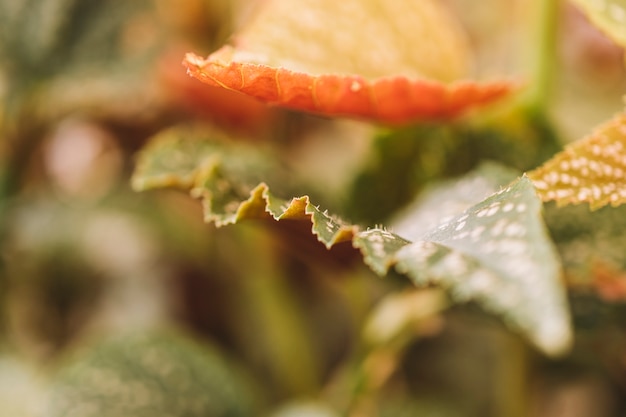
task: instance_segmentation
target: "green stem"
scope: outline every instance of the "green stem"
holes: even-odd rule
[[[496,394],[494,398],[494,415],[514,417],[521,417],[528,416],[530,411],[528,404],[528,393],[529,353],[528,349],[524,343],[514,335],[504,335],[500,342],[502,351],[507,354],[499,357],[498,365],[495,368],[495,384]]]
[[[557,24],[560,0],[535,0],[535,8],[536,12],[533,18],[534,27],[532,32],[536,35],[531,38],[531,56],[533,64],[532,73],[532,77],[533,87],[530,92],[528,100],[528,105],[529,109],[539,112],[544,112],[549,102],[551,96],[554,79],[556,64]]]
[[[236,234],[237,250],[230,251],[237,256],[231,261],[240,268],[244,276],[241,282],[240,302],[244,305],[243,309],[251,315],[244,331],[249,332],[250,328],[259,332],[254,336],[252,349],[255,357],[262,357],[266,371],[270,373],[267,383],[275,382],[281,397],[304,397],[314,395],[320,388],[319,366],[306,323],[306,319],[287,279],[276,257],[271,239],[264,231],[251,228],[240,227]]]
[[[19,193],[21,184],[24,174],[28,168],[28,162],[44,131],[44,125],[31,120],[27,117],[20,114],[14,119],[9,117],[5,109],[0,108],[0,112],[5,112],[0,117],[0,138],[3,142],[0,146],[0,242],[4,242],[8,233],[9,219],[9,206],[13,198]],[[8,296],[8,280],[6,270],[5,260],[0,259],[0,343],[6,342],[6,300]]]

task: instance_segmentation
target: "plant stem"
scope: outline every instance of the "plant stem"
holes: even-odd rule
[[[28,168],[28,162],[34,149],[40,141],[45,128],[43,124],[38,123],[19,113],[11,123],[5,108],[0,107],[0,111],[6,114],[0,114],[0,140],[4,141],[0,147],[0,242],[5,242],[10,222],[8,212],[11,201],[20,190],[20,186],[25,172]],[[0,343],[6,342],[7,338],[6,327],[7,327],[5,306],[8,295],[8,279],[6,271],[6,259],[0,259]]]
[[[499,359],[498,366],[496,366],[495,377],[495,385],[496,391],[494,409],[494,415],[514,417],[521,417],[528,416],[530,411],[528,404],[528,382],[529,354],[528,349],[523,342],[513,335],[504,335],[499,342],[503,351],[507,354]]]
[[[529,109],[541,113],[545,112],[550,99],[553,85],[556,65],[557,24],[560,0],[535,0],[533,22],[531,42],[531,57],[533,65],[532,72],[532,78],[533,86],[529,94],[527,104]]]

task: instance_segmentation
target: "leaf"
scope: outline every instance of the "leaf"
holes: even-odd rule
[[[412,242],[380,227],[364,230],[357,226],[348,224],[317,207],[305,196],[285,200],[275,197],[266,183],[255,184],[238,174],[233,175],[232,164],[243,164],[241,157],[229,159],[227,148],[205,156],[212,163],[199,162],[199,166],[210,168],[195,170],[192,191],[193,195],[202,198],[205,210],[205,219],[220,225],[230,224],[249,219],[310,222],[312,234],[329,249],[342,242],[348,242],[361,251],[365,263],[379,275],[384,275],[392,268],[409,276],[418,286],[436,284],[447,288],[457,302],[477,301],[490,311],[502,316],[514,328],[520,330],[541,349],[553,355],[562,351],[570,344],[568,316],[557,258],[544,229],[540,214],[541,205],[530,180],[524,177],[508,188],[497,193]],[[139,169],[135,174],[135,184],[158,184],[142,178],[146,171],[150,176],[166,178],[190,172],[173,163],[160,173]],[[140,155],[139,167],[156,166],[150,163],[151,152],[146,151]],[[183,167],[188,167],[189,159],[177,157]],[[165,150],[170,146],[162,137],[158,141]],[[158,147],[148,147],[155,153]],[[170,136],[171,141],[181,137]]]
[[[184,188],[191,187],[194,183],[197,173],[206,162],[209,157],[215,150],[215,146],[209,141],[187,139],[194,136],[190,131],[188,135],[179,135],[179,132],[169,131],[160,135],[147,146],[142,149],[135,173],[131,180],[132,186],[135,190],[144,190],[162,187],[179,187]],[[143,156],[149,154],[149,158]]]
[[[45,409],[48,392],[50,388],[40,373],[40,370],[34,364],[25,362],[23,358],[21,358],[3,353],[0,357],[0,385],[2,388],[0,391],[0,399],[3,414],[18,417],[29,417],[42,416]]]
[[[368,318],[363,331],[365,339],[373,345],[384,345],[408,332],[413,336],[417,333],[416,328],[420,323],[437,316],[448,307],[449,302],[441,289],[414,289],[412,290],[386,295],[376,306]],[[412,336],[409,340],[413,340]]]
[[[413,240],[418,239],[432,228],[449,221],[453,217],[471,207],[477,201],[488,197],[513,181],[520,175],[517,171],[493,162],[484,162],[472,171],[460,178],[440,181],[429,185],[420,193],[416,199],[392,218],[390,224],[394,231],[405,238]]]
[[[453,15],[437,0],[421,0],[417,2],[408,2],[401,0],[302,0],[298,2],[296,14],[292,2],[288,0],[268,0],[262,4],[250,20],[234,37],[233,60],[287,68],[312,75],[333,74],[358,74],[370,80],[393,75],[431,79],[446,82],[464,77],[468,72],[471,61],[467,36]]]
[[[298,13],[293,13],[293,4],[285,0],[271,0],[265,3],[255,19],[234,38],[234,46],[225,46],[204,59],[192,53],[186,55],[184,62],[189,74],[210,85],[238,91],[267,103],[323,115],[352,117],[387,123],[405,123],[417,120],[451,118],[472,107],[485,105],[504,97],[517,87],[509,82],[478,83],[458,80],[466,76],[470,61],[465,38],[455,21],[438,2],[430,0],[415,2],[371,0],[323,1],[303,1],[298,4]]]
[[[238,369],[234,368],[222,353],[212,346],[198,343],[187,336],[170,331],[152,331],[152,332],[117,335],[100,341],[97,345],[89,346],[68,365],[63,369],[55,381],[50,403],[46,415],[53,417],[58,416],[104,417],[165,415],[172,416],[253,416],[253,397],[246,380]]]
[[[180,54],[177,49],[175,52],[169,52],[160,60],[157,68],[161,86],[167,96],[167,100],[171,101],[176,108],[181,108],[193,114],[229,129],[243,132],[260,133],[276,122],[276,111],[255,99],[242,94],[218,87],[207,86],[188,76],[180,67]]]
[[[449,289],[457,301],[476,300],[488,310],[503,316],[506,321],[515,328],[521,329],[534,343],[548,353],[555,354],[567,349],[571,341],[567,305],[563,286],[560,281],[560,269],[556,252],[550,241],[540,216],[541,204],[529,179],[524,176],[514,183],[426,234],[419,240],[400,249],[395,256],[396,268],[399,272],[406,274],[418,285],[437,284]]]
[[[291,401],[283,405],[282,405],[269,416],[272,417],[337,417],[340,415],[334,411],[334,410],[324,403],[318,402],[299,400]]]
[[[471,82],[458,82],[448,85],[424,79],[410,79],[404,76],[387,77],[369,81],[360,75],[342,75],[328,74],[317,76],[263,65],[229,61],[224,61],[221,56],[230,49],[222,49],[205,59],[193,54],[187,54],[184,62],[189,74],[208,84],[240,92],[274,105],[279,105],[286,108],[329,116],[341,116],[372,120],[385,123],[400,124],[419,120],[451,118],[474,106],[487,105],[510,94],[516,87],[508,82],[497,82],[486,84]]]
[[[581,8],[591,21],[595,25],[613,39],[617,43],[623,47],[626,47],[626,0],[572,0],[577,6]]]
[[[422,286],[434,284],[447,288],[456,302],[476,301],[489,311],[502,316],[512,327],[520,330],[542,350],[551,354],[561,353],[569,347],[571,340],[568,309],[563,286],[560,281],[560,269],[556,252],[550,241],[540,216],[541,205],[530,180],[524,177],[502,190],[424,235],[413,243],[384,230],[374,229],[358,233],[352,243],[362,250],[365,262],[375,271],[380,274],[392,267],[411,278],[416,285]]]
[[[152,0],[140,0],[123,4],[109,0],[48,0],[15,2],[11,0],[0,0],[0,78],[11,80],[1,92],[6,101],[3,111],[7,111],[10,118],[23,111],[28,123],[33,123],[33,119],[54,119],[76,110],[97,112],[99,117],[105,114],[121,118],[139,116],[145,117],[146,103],[155,104],[157,96],[152,80],[146,77],[151,59],[163,45],[164,26],[159,23]]]
[[[593,287],[594,276],[597,265],[606,265],[622,274],[626,272],[623,267],[626,263],[626,254],[623,249],[626,244],[626,236],[623,232],[626,227],[626,204],[615,208],[607,206],[591,212],[587,207],[580,205],[572,205],[560,207],[553,203],[545,204],[545,220],[550,230],[551,235],[559,251],[568,285],[575,290]]]
[[[204,176],[218,175],[218,166],[225,161],[230,172],[239,176],[240,180],[247,180],[251,183],[257,183],[276,172],[279,176],[283,174],[279,166],[275,165],[261,147],[253,148],[241,143],[219,130],[207,125],[194,125],[190,126],[176,126],[161,132],[152,139],[148,145],[143,148],[138,156],[138,162],[131,183],[134,189],[140,191],[156,188],[172,187],[187,188],[193,187]],[[251,188],[246,190],[246,195]]]
[[[545,164],[529,173],[528,177],[533,181],[541,198],[545,201],[556,201],[559,206],[570,204],[589,203],[592,210],[610,204],[615,207],[624,203],[626,199],[626,113],[622,113],[600,127],[590,135],[572,144],[549,160]]]
[[[366,224],[384,223],[402,207],[411,201],[417,193],[442,178],[456,178],[469,172],[485,161],[498,162],[521,173],[537,166],[562,148],[558,143],[550,123],[541,116],[524,110],[516,109],[498,112],[497,117],[477,117],[463,122],[442,124],[420,124],[398,129],[386,129],[375,137],[369,156],[354,179],[346,199],[346,211],[351,218]],[[472,203],[478,201],[476,196],[471,190],[468,194]],[[516,171],[514,176],[499,185],[505,185],[519,175]]]

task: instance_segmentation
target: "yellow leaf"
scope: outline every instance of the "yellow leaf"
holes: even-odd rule
[[[556,201],[558,205],[589,203],[592,209],[596,209],[606,205],[618,206],[626,202],[626,113],[621,113],[613,119],[601,126],[592,134],[572,144],[541,166],[528,174],[535,186],[541,198],[545,201]]]
[[[615,41],[615,42],[623,47],[626,47],[626,0],[572,0],[587,15],[591,22]]]
[[[467,74],[470,64],[466,38],[459,25],[439,0],[408,1],[404,0],[302,0],[295,2],[288,0],[267,0],[234,40],[236,50],[231,60],[239,62],[250,62],[284,68],[313,75],[328,74],[356,74],[372,79],[387,76],[399,76],[426,78],[446,82],[462,78]]]

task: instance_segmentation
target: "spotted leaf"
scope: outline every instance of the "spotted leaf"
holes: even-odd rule
[[[486,198],[514,180],[521,175],[518,171],[493,162],[484,162],[463,177],[450,180],[433,182],[417,195],[415,200],[394,216],[390,223],[392,228],[406,239],[415,240],[419,239],[431,229],[447,222],[459,213],[464,211],[480,200]]]
[[[445,220],[431,222],[431,226],[418,236],[412,234],[410,240],[379,227],[365,229],[345,222],[314,205],[307,195],[288,199],[278,198],[265,182],[260,182],[251,174],[243,174],[247,152],[229,150],[230,144],[207,144],[182,147],[179,155],[167,164],[154,163],[151,153],[173,148],[181,135],[166,131],[166,137],[156,137],[157,146],[148,146],[141,155],[135,178],[135,183],[157,187],[160,183],[149,178],[166,178],[162,186],[174,184],[188,189],[204,203],[205,220],[220,226],[253,219],[279,222],[283,225],[304,225],[289,228],[293,242],[300,240],[300,233],[311,234],[328,249],[352,245],[351,253],[358,254],[353,248],[359,249],[365,264],[382,277],[391,269],[406,275],[419,287],[433,284],[446,288],[457,302],[476,301],[489,311],[503,317],[513,328],[525,334],[533,343],[547,353],[562,352],[569,344],[569,326],[564,291],[560,283],[560,271],[558,261],[544,229],[540,214],[541,204],[530,181],[525,176],[511,186],[492,195],[480,203]],[[482,171],[495,173],[499,181],[510,177],[510,172],[488,167]],[[191,170],[191,160],[200,168]],[[185,180],[171,181],[181,175]],[[203,154],[197,153],[198,148],[206,150]],[[263,170],[253,170],[257,176]],[[187,151],[195,154],[185,157]],[[489,193],[490,183],[484,189]]]
[[[333,0],[307,0],[298,3],[298,13],[293,13],[293,3],[286,0],[266,1],[257,15],[233,40],[233,45],[224,46],[205,59],[190,52],[183,60],[189,74],[210,85],[240,92],[270,104],[323,115],[352,117],[388,123],[406,123],[414,120],[447,118],[455,116],[471,107],[488,104],[509,94],[517,86],[509,82],[479,83],[461,80],[467,76],[471,62],[465,37],[458,24],[437,1],[429,0],[417,2],[371,0],[350,0],[338,2]],[[349,31],[333,29],[351,27]]]
[[[255,403],[253,389],[249,382],[250,378],[232,364],[218,348],[207,343],[200,344],[188,335],[170,330],[130,333],[100,339],[97,344],[89,344],[66,365],[55,379],[46,412],[40,415],[51,417],[87,417],[152,416],[156,415],[177,417],[216,416],[248,416],[253,414]]]
[[[609,204],[616,206],[623,204],[626,200],[626,113],[622,113],[607,123],[601,126],[593,133],[587,137],[572,144],[541,166],[528,174],[533,181],[543,201],[556,201],[558,205],[589,203],[593,210]]]
[[[584,11],[592,22],[609,36],[617,43],[626,48],[626,0],[571,0]]]
[[[564,289],[560,281],[561,273],[556,251],[550,241],[540,215],[541,205],[529,178],[523,177],[514,183],[424,235],[418,240],[401,248],[395,256],[396,268],[399,272],[406,274],[418,285],[437,284],[450,289],[452,296],[459,301],[476,300],[489,310],[503,316],[510,325],[521,330],[546,352],[559,354],[569,346],[571,339],[568,312]]]

